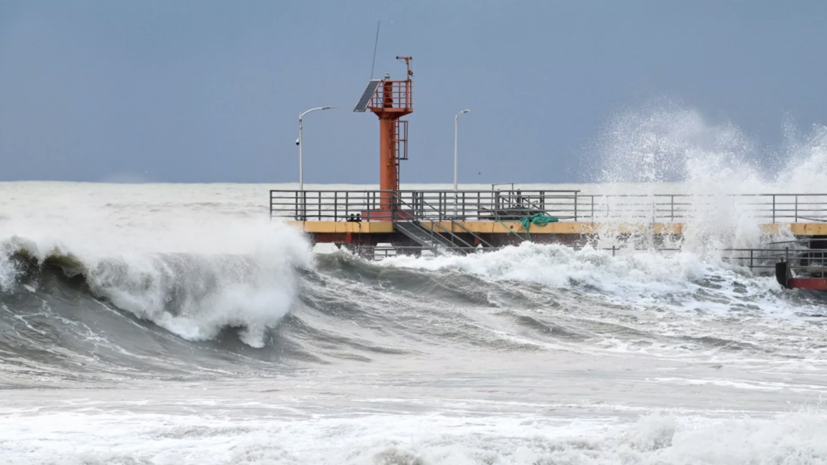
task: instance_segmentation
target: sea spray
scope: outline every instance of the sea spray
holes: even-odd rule
[[[605,196],[600,203],[605,207],[595,213],[595,221],[603,223],[596,242],[602,247],[635,247],[640,248],[677,247],[705,255],[718,249],[756,247],[774,241],[788,240],[793,237],[787,227],[771,232],[762,231],[759,225],[772,222],[760,202],[769,198],[755,197],[755,194],[782,193],[813,193],[823,188],[823,175],[827,170],[827,128],[816,125],[807,136],[788,129],[787,141],[782,149],[759,148],[733,124],[709,124],[697,110],[683,108],[672,102],[660,102],[642,110],[625,111],[612,119],[597,143],[598,160],[593,168],[593,178],[599,183],[594,193]],[[683,224],[683,235],[678,241],[668,236],[655,240],[655,235],[645,227],[656,222]],[[620,231],[634,229],[631,236]],[[791,200],[779,198],[779,202]]]
[[[785,133],[785,143],[778,162],[782,167],[775,179],[778,186],[785,188],[785,192],[814,193],[824,193],[826,185],[825,178],[827,174],[827,126],[814,125],[808,133],[802,133],[796,130],[789,124]]]

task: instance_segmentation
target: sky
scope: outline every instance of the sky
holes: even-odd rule
[[[294,182],[298,180],[298,114],[312,107],[334,105],[339,109],[308,114],[304,123],[304,183],[377,183],[379,168],[379,126],[375,115],[352,111],[370,77],[377,23],[381,21],[374,77],[404,78],[404,64],[393,59],[398,55],[413,55],[415,113],[409,116],[409,160],[402,165],[402,182],[449,183],[453,180],[454,116],[465,107],[472,110],[461,117],[459,134],[460,182],[588,182],[595,144],[616,116],[666,100],[700,113],[711,124],[731,124],[763,146],[782,144],[784,120],[804,128],[827,124],[827,1],[563,1],[423,0],[419,1],[127,0],[0,0],[0,181],[37,180],[128,182]]]

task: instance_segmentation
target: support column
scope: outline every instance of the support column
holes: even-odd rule
[[[397,163],[394,143],[394,139],[396,128],[396,118],[380,118],[380,190],[387,191],[394,191],[398,186],[396,163]],[[391,210],[393,200],[391,194],[382,194],[381,210]]]

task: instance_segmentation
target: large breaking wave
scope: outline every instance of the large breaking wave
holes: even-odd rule
[[[90,232],[88,237],[73,231],[63,236],[45,231],[27,236],[16,235],[0,240],[0,329],[5,334],[0,349],[18,374],[32,368],[39,373],[73,373],[73,365],[92,376],[95,372],[130,374],[161,372],[180,374],[199,371],[206,366],[232,368],[232,364],[221,361],[228,347],[231,355],[266,346],[273,331],[297,301],[301,274],[311,266],[312,258],[308,243],[299,233],[281,224],[242,220],[229,226],[216,222],[196,226],[171,223],[156,231],[144,231],[144,235],[121,236],[109,226]],[[191,342],[207,342],[206,346],[186,348]],[[210,236],[215,240],[206,247],[202,236]],[[197,360],[193,370],[186,368],[191,360]],[[180,237],[193,237],[188,243]]]

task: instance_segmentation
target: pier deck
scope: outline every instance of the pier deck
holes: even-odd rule
[[[689,228],[709,222],[717,224],[730,219],[734,229],[744,224],[756,225],[764,235],[787,231],[798,237],[827,237],[827,194],[767,193],[763,194],[714,195],[659,194],[611,195],[586,194],[576,190],[406,191],[299,191],[271,190],[270,195],[270,217],[285,220],[306,232],[317,242],[373,244],[390,243],[401,246],[423,244],[399,227],[400,223],[415,224],[439,240],[446,237],[457,246],[498,246],[525,241],[574,243],[596,233],[624,235],[680,236]],[[548,217],[548,224],[523,224],[525,219],[538,214]]]

